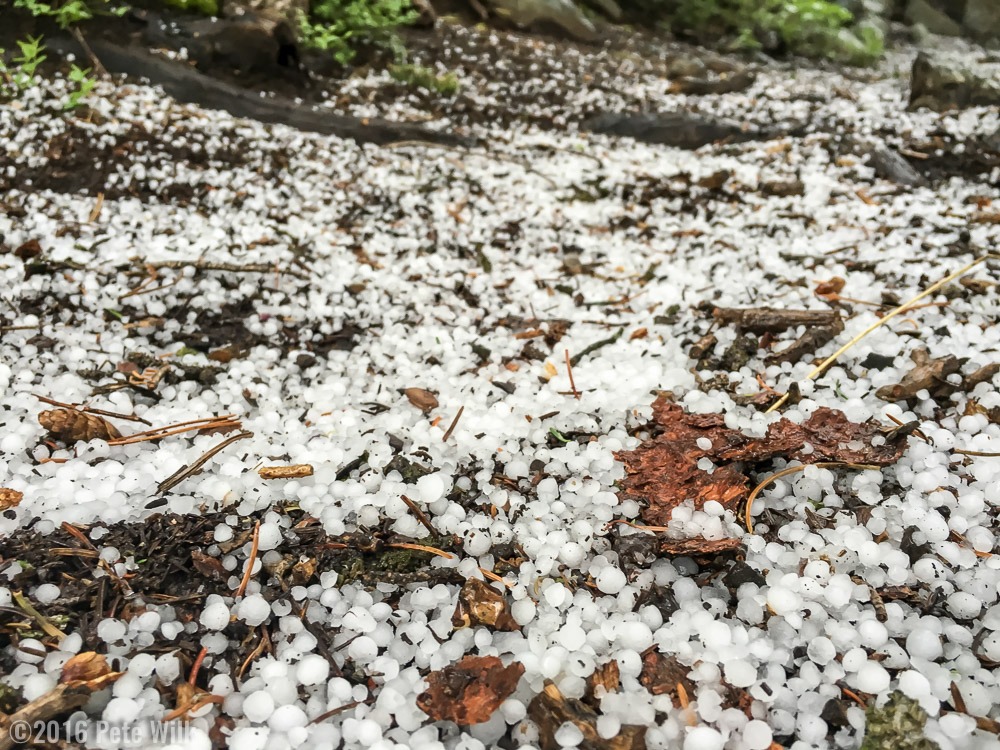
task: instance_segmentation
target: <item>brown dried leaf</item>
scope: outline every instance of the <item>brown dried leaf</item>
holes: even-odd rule
[[[306,560],[301,560],[292,567],[290,579],[293,585],[303,586],[313,578],[319,562],[314,558],[310,558]]]
[[[583,734],[583,739],[577,747],[583,750],[646,750],[645,735],[648,727],[632,725],[623,725],[615,736],[604,740],[598,733],[596,727],[598,715],[596,711],[580,700],[564,697],[552,681],[546,681],[543,691],[532,700],[528,708],[528,717],[538,726],[540,750],[560,750],[561,746],[555,739],[556,732],[566,722],[572,722]]]
[[[93,652],[83,652],[75,655],[66,662],[62,668],[59,683],[86,682],[104,677],[112,672],[104,655]]]
[[[296,465],[265,467],[258,468],[258,474],[264,479],[284,479],[308,477],[313,475],[313,469],[312,465],[306,464],[301,465]]]
[[[520,630],[520,627],[512,617],[509,605],[503,595],[481,580],[469,578],[460,591],[456,608],[452,621],[455,628],[460,628],[481,625],[489,626],[497,630],[510,632]]]
[[[404,392],[410,403],[422,411],[427,412],[437,407],[440,404],[432,392],[419,388],[407,388]]]
[[[897,461],[906,447],[906,431],[888,430],[873,420],[858,424],[850,422],[842,412],[825,408],[818,409],[800,426],[784,418],[769,426],[764,438],[751,438],[727,427],[721,414],[686,415],[682,408],[661,396],[653,404],[654,420],[663,430],[634,450],[615,453],[625,465],[626,476],[622,483],[622,496],[647,501],[641,517],[651,525],[666,525],[676,506],[690,498],[699,509],[710,499],[734,511],[748,494],[748,476],[732,463],[748,463],[747,472],[758,464],[780,457],[811,463],[830,461],[887,466]],[[698,467],[699,459],[708,457],[718,465],[711,474]],[[698,440],[710,440],[709,448],[699,448]],[[873,446],[875,436],[885,439],[881,446]]]
[[[956,385],[947,382],[947,376],[957,372],[962,364],[953,354],[932,360],[925,350],[917,350],[910,356],[916,365],[905,374],[900,383],[881,387],[876,392],[877,397],[886,401],[896,401],[914,398],[918,392],[925,389],[929,391],[932,398],[948,395],[956,390]]]
[[[654,650],[646,653],[642,660],[642,668],[639,679],[641,684],[645,687],[654,695],[670,694],[676,708],[681,706],[681,702],[678,697],[678,684],[684,689],[686,696],[691,697],[695,695],[695,686],[688,676],[690,668],[682,666],[675,655],[666,655]]]
[[[973,390],[975,386],[982,382],[990,382],[997,373],[1000,372],[1000,363],[993,363],[981,367],[963,379],[962,390],[967,392]]]
[[[42,248],[37,240],[31,239],[22,244],[14,250],[14,255],[23,261],[28,261],[42,254]]]
[[[39,423],[51,433],[53,437],[67,442],[88,441],[95,439],[111,440],[122,437],[120,432],[107,420],[97,415],[81,412],[74,409],[55,409],[42,412],[38,415]]]
[[[524,665],[515,661],[505,668],[499,657],[466,655],[456,664],[431,673],[427,675],[428,689],[417,697],[417,706],[435,720],[449,720],[463,726],[487,722],[496,710],[514,691],[524,671]]]
[[[646,338],[648,334],[648,328],[642,327],[632,332],[629,337],[629,341]]]
[[[231,574],[222,564],[221,561],[198,550],[191,550],[192,563],[198,572],[205,577],[218,581],[227,581]]]
[[[0,487],[0,511],[4,511],[19,505],[23,498],[23,493],[12,489],[4,488]]]
[[[846,283],[845,279],[841,277],[833,277],[826,281],[817,283],[815,290],[815,294],[822,298],[836,297],[843,289]]]

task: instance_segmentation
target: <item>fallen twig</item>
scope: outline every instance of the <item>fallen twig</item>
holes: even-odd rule
[[[253,432],[245,431],[227,438],[217,445],[210,449],[190,465],[186,465],[158,485],[155,495],[160,495],[171,489],[185,479],[198,471],[209,459],[234,442],[253,436]]]

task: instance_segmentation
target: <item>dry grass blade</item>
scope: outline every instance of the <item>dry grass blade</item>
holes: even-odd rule
[[[807,376],[807,380],[813,380],[828,369],[841,355],[860,341],[867,335],[898,315],[909,310],[915,303],[963,275],[976,266],[988,259],[999,257],[994,254],[988,254],[980,257],[932,285],[908,301],[893,309],[878,321],[853,338],[821,363]],[[767,409],[765,413],[769,413],[778,409],[788,400],[790,394],[786,394]]]
[[[239,587],[235,595],[237,598],[243,596],[249,583],[252,573],[257,554],[259,543],[260,521],[258,520],[255,524],[251,551],[244,574]]]
[[[23,611],[36,620],[44,632],[60,641],[67,636],[50,622],[30,604],[20,591],[11,591],[11,596],[17,604]]]
[[[751,513],[753,501],[761,491],[774,481],[788,475],[803,471],[810,466],[814,466],[818,468],[828,468],[839,467],[863,470],[877,470],[883,467],[867,464],[857,464],[845,462],[818,462],[813,464],[805,464],[786,468],[773,474],[757,485],[747,498],[745,508],[745,521],[748,533],[753,533]]]

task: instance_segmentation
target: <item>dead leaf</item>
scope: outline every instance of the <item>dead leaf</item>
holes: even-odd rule
[[[514,691],[524,671],[524,666],[518,662],[513,662],[506,668],[498,657],[466,655],[456,664],[427,674],[428,689],[417,697],[417,706],[435,720],[449,720],[463,726],[487,722],[496,710]]]
[[[222,564],[220,560],[204,553],[198,550],[191,550],[192,563],[198,572],[205,577],[218,581],[227,581],[231,574]]]
[[[4,511],[19,505],[23,498],[23,493],[12,489],[4,488],[0,487],[0,511]]]
[[[38,416],[39,423],[51,433],[53,437],[67,442],[88,441],[95,439],[111,440],[122,437],[120,433],[110,422],[99,416],[70,409],[57,409],[41,412]]]
[[[439,405],[437,398],[430,391],[420,388],[407,388],[404,392],[410,403],[425,413],[430,411]]]
[[[676,656],[663,654],[655,650],[645,653],[642,660],[642,668],[639,679],[641,684],[645,687],[654,695],[670,694],[676,708],[682,707],[682,702],[679,698],[679,684],[687,697],[695,696],[695,683],[688,677],[690,669],[680,664]]]
[[[318,566],[318,561],[314,558],[310,558],[297,562],[292,568],[290,578],[293,585],[302,586],[312,579]]]
[[[926,350],[915,350],[910,357],[916,365],[907,372],[899,383],[881,387],[875,392],[878,398],[891,402],[915,398],[918,392],[926,389],[933,398],[946,396],[955,391],[958,386],[947,381],[947,376],[958,372],[962,362],[952,354],[931,360]]]
[[[461,589],[452,622],[455,628],[461,628],[479,625],[484,625],[502,631],[519,631],[520,627],[511,615],[510,606],[503,595],[482,580],[469,578]]]
[[[93,652],[83,652],[73,656],[63,665],[59,681],[61,683],[89,682],[112,673],[104,655]]]
[[[842,412],[825,408],[818,409],[800,426],[784,418],[770,425],[763,438],[752,438],[726,427],[722,414],[687,415],[681,407],[661,396],[653,404],[654,421],[661,431],[635,449],[616,453],[616,457],[625,464],[626,476],[622,482],[621,497],[646,501],[642,516],[649,525],[666,525],[676,506],[690,498],[699,509],[710,499],[734,511],[747,496],[749,479],[745,471],[757,470],[759,464],[781,457],[807,463],[831,461],[884,466],[897,462],[906,446],[906,435],[894,432],[871,420],[859,424],[850,422]],[[702,458],[710,458],[716,465],[712,474],[698,467]],[[878,436],[885,441],[878,447],[872,443]],[[708,440],[708,448],[699,447],[699,441]],[[735,463],[748,464],[739,469]]]
[[[629,341],[646,338],[648,334],[648,329],[644,327],[636,330],[631,333],[629,337]]]
[[[542,691],[529,703],[528,716],[538,726],[539,736],[539,743],[541,750],[559,750],[562,746],[555,740],[555,734],[564,723],[570,722],[578,728],[583,735],[583,739],[577,747],[583,750],[646,750],[645,735],[648,727],[632,725],[622,725],[615,736],[605,739],[598,734],[596,726],[598,715],[595,710],[580,700],[565,697],[552,682],[547,680]]]
[[[815,294],[822,298],[827,298],[836,297],[843,289],[846,283],[845,279],[841,277],[834,277],[826,281],[817,283],[815,290]]]
[[[28,261],[42,254],[42,248],[37,240],[32,239],[25,242],[15,249],[13,254],[23,261]]]
[[[258,468],[258,474],[264,479],[284,479],[308,477],[313,475],[313,466],[308,464],[296,465],[265,467]]]

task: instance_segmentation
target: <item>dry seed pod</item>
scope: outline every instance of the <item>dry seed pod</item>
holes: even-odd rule
[[[404,392],[410,403],[422,411],[427,412],[437,407],[439,402],[432,392],[419,388],[407,388]]]
[[[69,442],[88,441],[95,439],[111,440],[122,437],[120,432],[109,422],[101,417],[71,409],[55,409],[39,413],[38,418],[40,424],[48,430],[53,437]]]

